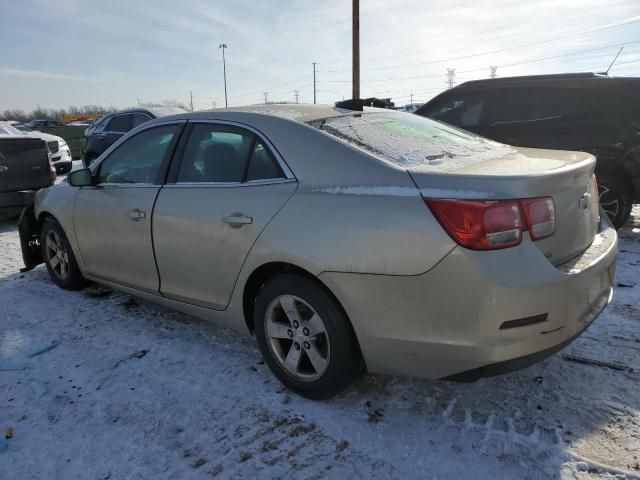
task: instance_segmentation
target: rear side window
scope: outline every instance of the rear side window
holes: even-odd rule
[[[134,128],[141,124],[142,124],[150,120],[152,118],[145,114],[141,113],[135,113],[133,117],[132,128]]]
[[[273,155],[261,141],[256,140],[251,156],[247,174],[246,181],[284,178],[284,175],[276,160]]]
[[[106,127],[105,131],[123,133],[128,132],[132,127],[132,114],[127,114],[125,115],[117,115],[110,119]]]
[[[242,181],[254,139],[253,134],[234,127],[208,124],[196,124],[191,131],[184,153],[177,178],[177,182],[220,183],[233,183]]]
[[[551,120],[570,115],[573,112],[568,99],[573,97],[571,90],[562,88],[540,87],[527,87],[525,88],[514,88],[502,90],[497,96],[496,102],[491,124],[499,124]]]
[[[485,110],[486,100],[486,96],[477,94],[446,99],[440,104],[435,105],[428,115],[430,118],[464,128],[478,126],[480,123]]]
[[[258,137],[251,132],[233,126],[209,124],[195,124],[191,132],[182,159],[176,181],[192,183],[237,183],[253,180],[260,180],[280,178],[284,176],[273,155]]]

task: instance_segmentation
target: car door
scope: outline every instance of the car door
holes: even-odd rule
[[[154,205],[174,144],[184,121],[152,127],[141,131],[126,139],[93,169],[94,185],[81,188],[76,198],[73,215],[74,227],[82,258],[89,274],[98,277],[142,290],[157,293],[159,284],[153,252],[151,233],[151,217]]]
[[[251,248],[263,229],[295,191],[297,183],[282,160],[264,137],[249,129],[227,124],[213,123],[196,123],[191,125],[183,149],[184,153],[179,163],[172,165],[168,183],[160,191],[153,215],[153,237],[162,295],[177,300],[214,309],[223,309],[228,304],[239,272]]]

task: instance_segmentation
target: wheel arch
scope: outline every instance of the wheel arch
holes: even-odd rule
[[[285,262],[270,262],[257,267],[248,277],[244,285],[242,301],[243,314],[247,328],[252,334],[254,331],[254,303],[260,289],[266,282],[277,275],[288,274],[295,274],[303,277],[309,280],[329,295],[340,309],[346,318],[354,346],[360,358],[363,358],[358,339],[350,319],[346,311],[337,297],[330,288],[315,275],[304,269],[296,265]]]

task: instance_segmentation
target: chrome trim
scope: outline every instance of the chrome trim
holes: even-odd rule
[[[277,179],[269,179],[255,180],[244,182],[177,182],[163,185],[163,188],[227,188],[266,185],[292,183],[297,183],[296,179],[284,178],[279,178]]]
[[[87,186],[83,186],[79,188],[86,189],[98,189],[107,188],[111,189],[116,188],[159,188],[162,186],[157,184],[151,183],[123,183],[121,184],[117,183],[104,183],[95,185]]]
[[[264,134],[254,127],[240,122],[221,120],[197,120],[187,119],[188,122],[194,124],[202,124],[225,125],[233,126],[247,130],[258,136],[269,148],[272,154],[273,154],[287,179],[295,179],[295,176],[277,149],[273,144]]]

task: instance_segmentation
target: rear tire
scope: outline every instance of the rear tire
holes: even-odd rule
[[[354,380],[360,370],[361,361],[348,319],[333,297],[312,281],[299,275],[287,274],[274,277],[265,284],[257,294],[254,312],[254,320],[256,339],[263,356],[274,375],[287,387],[304,397],[316,400],[327,399],[346,389]]]
[[[630,188],[621,178],[616,175],[609,173],[596,173],[600,198],[600,205],[607,214],[611,222],[616,229],[620,229],[627,221],[631,213],[633,205],[633,196]]]
[[[61,288],[69,290],[76,290],[82,288],[86,282],[81,274],[69,242],[60,224],[54,219],[50,217],[45,219],[42,227],[40,240],[42,251],[42,256],[52,280]]]

